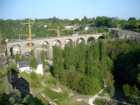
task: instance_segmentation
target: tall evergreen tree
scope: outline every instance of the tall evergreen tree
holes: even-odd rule
[[[53,68],[54,66],[53,72],[54,76],[58,79],[60,78],[60,75],[63,70],[64,70],[63,61],[63,52],[61,48],[55,46],[53,49]]]

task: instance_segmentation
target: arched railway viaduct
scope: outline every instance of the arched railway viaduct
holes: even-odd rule
[[[32,49],[39,48],[43,47],[44,45],[46,49],[49,53],[49,56],[52,56],[52,50],[53,46],[59,46],[60,48],[64,48],[66,44],[67,45],[69,43],[75,44],[76,46],[76,43],[82,43],[80,42],[84,41],[84,43],[89,43],[91,41],[95,41],[99,39],[103,39],[105,37],[103,33],[100,33],[96,34],[89,34],[74,36],[69,36],[59,37],[43,38],[33,39],[32,41],[32,45],[33,43]],[[28,46],[28,41],[26,40],[21,40],[23,41],[19,41],[9,42],[7,45],[7,49],[9,56],[12,50],[13,53],[20,54],[24,54],[24,53],[29,51]]]

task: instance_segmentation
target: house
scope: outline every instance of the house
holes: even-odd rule
[[[42,75],[43,75],[43,64],[38,64],[37,66],[36,73]]]
[[[77,25],[67,25],[69,26],[65,26],[63,27],[67,30],[75,30],[79,28],[79,26]]]
[[[32,69],[29,65],[27,61],[19,61],[21,62],[17,62],[17,68],[19,71],[20,72],[25,72],[23,71],[30,73],[32,72]]]
[[[90,27],[89,26],[85,26],[84,29],[86,31],[88,31]]]
[[[20,54],[20,50],[19,46],[14,46],[12,49],[13,55]]]
[[[27,61],[19,61],[21,62],[17,62],[17,68],[19,72],[25,72],[29,73],[33,72],[32,68],[30,67]],[[35,73],[42,75],[43,75],[43,64],[38,64],[36,69]]]

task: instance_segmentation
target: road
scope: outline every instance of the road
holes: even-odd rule
[[[99,96],[104,90],[106,88],[104,88],[100,90],[97,94],[90,98],[89,97],[89,101],[88,104],[91,105],[96,105],[94,104],[96,100],[97,99],[109,101],[111,101],[125,105],[133,105],[131,104],[130,104],[124,101],[121,101],[114,99],[111,98],[106,96]]]

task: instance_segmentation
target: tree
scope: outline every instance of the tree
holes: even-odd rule
[[[59,79],[62,71],[64,71],[63,58],[63,52],[61,48],[55,46],[53,49],[53,65],[54,63],[53,68],[53,75],[58,79]]]
[[[34,51],[31,51],[31,56],[29,58],[29,62],[31,67],[36,68],[37,64],[35,56]]]
[[[76,92],[79,88],[79,83],[81,80],[83,76],[84,75],[75,70],[70,70],[72,71],[68,71],[64,74],[67,76],[67,86],[71,88],[72,90],[76,90]]]
[[[125,84],[124,86],[123,84],[123,89],[126,97],[127,97],[129,103],[136,105],[139,105],[140,103],[139,99],[140,93],[140,91],[135,87],[137,86],[131,86],[127,84]]]
[[[75,25],[75,24],[79,25],[80,24],[80,20],[77,18],[76,18],[72,20],[72,24]]]
[[[41,62],[44,64],[42,65],[46,65],[46,60],[47,58],[46,53],[43,49],[43,52],[42,50],[40,54],[41,56]]]
[[[128,25],[124,28],[128,29],[133,30],[136,28],[137,28],[137,20],[134,18],[132,17],[128,19]]]
[[[83,43],[79,43],[81,44],[78,44],[76,48],[75,47],[77,56],[75,56],[76,58],[76,64],[75,62],[76,66],[76,70],[82,73],[85,73],[86,64],[85,66],[86,60],[86,45]]]
[[[100,17],[97,17],[95,22],[97,27],[102,27],[100,26],[105,27],[110,27],[111,25],[111,21],[113,21],[109,18],[104,16]]]
[[[83,25],[88,24],[88,18],[85,16],[84,16],[81,21],[81,22]]]
[[[81,80],[79,84],[78,92],[79,92],[83,94],[90,94],[94,95],[95,94],[99,91],[101,86],[100,87],[100,83],[97,78],[94,78],[94,81],[93,78],[85,76],[84,76]]]
[[[85,71],[87,75],[87,76],[91,76],[96,75],[97,72],[98,74],[99,60],[99,48],[98,43],[97,43],[93,45],[91,44],[88,48],[86,58],[87,56],[86,63],[86,71]]]
[[[76,61],[76,57],[75,52],[76,54],[75,50],[76,51],[73,45],[69,45],[65,47],[64,52],[64,66],[65,70],[71,70],[71,68],[75,68]]]

